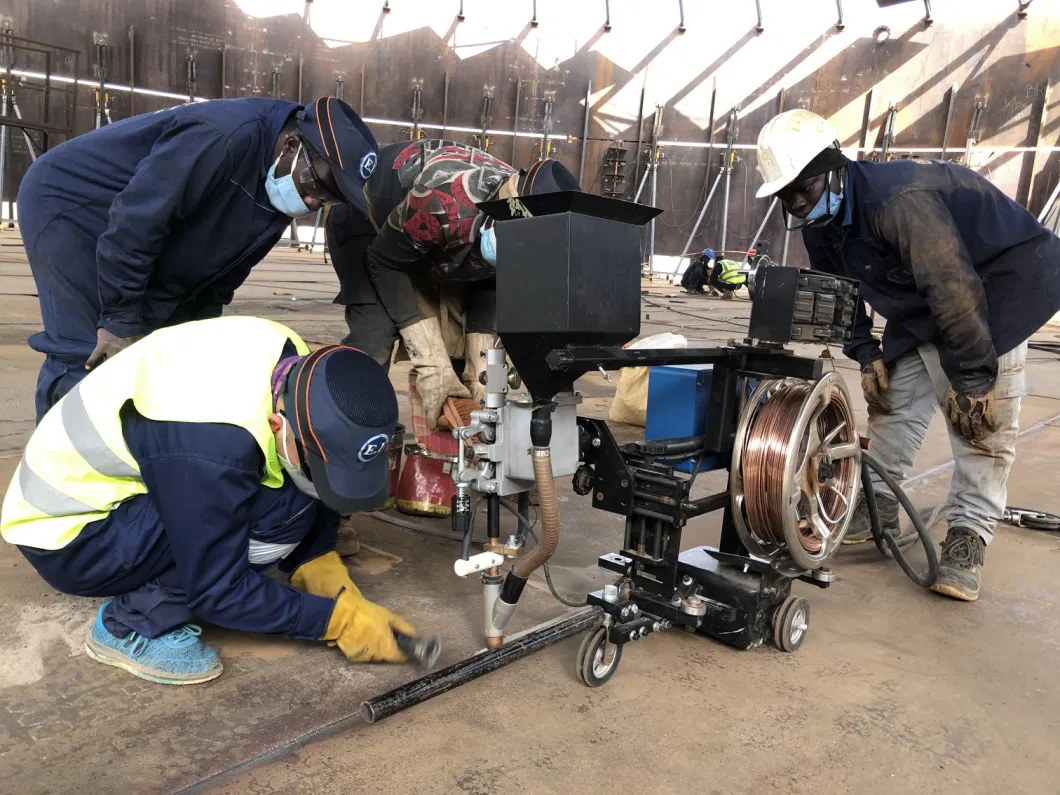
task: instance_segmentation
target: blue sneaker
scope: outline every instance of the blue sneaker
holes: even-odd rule
[[[134,632],[123,638],[114,637],[104,626],[102,617],[109,600],[101,606],[85,647],[88,657],[101,663],[125,669],[137,677],[161,684],[184,685],[203,683],[219,677],[224,670],[217,653],[200,641],[201,628],[193,624],[186,624],[157,638],[150,639]]]

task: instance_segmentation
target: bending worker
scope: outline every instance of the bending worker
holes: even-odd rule
[[[46,355],[36,389],[36,411],[39,418],[93,367],[150,331],[180,322],[218,316],[235,291],[295,219],[337,200],[364,206],[362,187],[374,167],[377,147],[373,135],[347,104],[330,97],[305,106],[281,100],[252,98],[192,103],[163,111],[139,115],[71,139],[37,158],[21,183],[18,199],[20,227],[39,297],[45,331],[29,337],[30,347]]]
[[[182,685],[208,681],[223,673],[218,654],[201,642],[193,616],[230,629],[329,641],[353,661],[403,661],[393,631],[412,634],[409,624],[361,595],[334,549],[340,513],[374,509],[385,500],[388,480],[386,445],[398,419],[397,399],[385,372],[365,354],[348,347],[329,345],[311,354],[295,332],[270,321],[246,316],[192,322],[155,332],[98,367],[68,393],[36,428],[14,475],[0,514],[0,532],[53,588],[72,595],[110,598],[101,605],[85,646],[88,657],[158,683]],[[273,563],[292,573],[291,588],[262,574]]]
[[[716,257],[712,249],[706,248],[691,261],[682,276],[681,284],[687,293],[697,295],[706,294],[704,287],[707,283],[709,277],[711,263]]]
[[[387,367],[399,335],[417,374],[416,388],[422,398],[428,426],[433,429],[447,396],[480,399],[486,394],[478,376],[486,369],[483,352],[497,344],[495,317],[496,239],[491,220],[475,206],[483,201],[579,189],[576,178],[560,162],[546,158],[523,172],[474,147],[441,140],[423,140],[386,145],[379,151],[379,163],[365,187],[369,210],[366,217],[353,208],[336,207],[329,215],[326,233],[342,289],[337,301],[344,304],[349,333],[345,341],[363,350]],[[465,360],[464,381],[456,374],[452,361]]]
[[[978,597],[985,551],[1006,503],[1006,482],[1014,459],[1028,338],[1060,309],[1060,241],[1028,212],[975,172],[951,163],[905,160],[878,163],[848,160],[841,152],[834,130],[824,118],[802,109],[783,112],[765,125],[758,139],[758,168],[765,181],[757,196],[778,195],[787,214],[803,220],[802,233],[812,268],[861,280],[861,296],[887,321],[881,345],[872,335],[872,322],[861,304],[853,338],[843,351],[861,364],[863,391],[869,407],[868,433],[874,453],[899,482],[912,464],[938,403],[946,416],[955,465],[948,498],[947,527],[935,592],[970,602]],[[899,533],[898,504],[885,485],[874,478],[883,528],[894,535]],[[857,542],[871,537],[863,496],[855,511],[846,540]]]

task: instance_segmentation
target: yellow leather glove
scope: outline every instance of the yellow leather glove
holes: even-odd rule
[[[470,398],[470,393],[453,369],[444,340],[438,318],[430,316],[402,329],[400,333],[417,376],[416,389],[423,403],[425,417],[429,430],[434,431],[447,397]]]
[[[353,591],[357,590],[342,559],[335,550],[309,561],[298,567],[292,575],[290,582],[291,586],[310,594],[334,599],[345,588]]]
[[[416,634],[414,628],[403,619],[379,605],[366,600],[357,589],[343,589],[337,598],[325,635],[320,639],[337,645],[349,661],[357,662],[379,662],[402,663],[408,658],[398,647],[393,634],[393,629],[411,636]]]

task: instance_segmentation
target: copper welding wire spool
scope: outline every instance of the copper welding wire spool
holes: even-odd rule
[[[844,389],[839,385],[825,384],[827,389],[805,381],[785,381],[774,384],[767,400],[760,406],[747,432],[741,463],[741,483],[747,528],[763,550],[788,550],[803,565],[822,562],[838,546],[837,536],[845,532],[856,493],[859,455],[852,411]],[[791,550],[793,535],[806,555]],[[795,530],[791,536],[785,534],[785,525]]]

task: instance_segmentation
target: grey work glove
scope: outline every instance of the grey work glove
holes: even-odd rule
[[[482,406],[486,393],[486,386],[483,382],[486,369],[486,350],[500,348],[499,337],[492,333],[470,332],[465,335],[465,365],[463,381],[469,387],[472,399],[478,409]]]
[[[136,335],[129,337],[120,337],[101,327],[97,331],[97,343],[86,363],[86,370],[91,370],[124,349],[143,338],[143,335]]]
[[[948,391],[944,408],[948,420],[960,436],[970,442],[978,442],[995,433],[998,425],[994,389],[981,396],[969,395],[955,391],[951,385]]]
[[[453,369],[437,317],[423,319],[399,331],[416,374],[416,389],[423,402],[426,421],[430,430],[436,430],[439,416],[447,397],[467,398],[471,395]]]
[[[868,408],[869,416],[891,413],[892,409],[884,394],[889,389],[889,379],[887,365],[882,359],[878,359],[861,369],[861,386]]]

